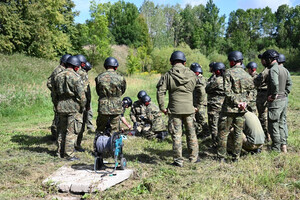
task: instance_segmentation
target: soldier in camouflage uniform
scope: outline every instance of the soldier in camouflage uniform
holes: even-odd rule
[[[48,78],[47,82],[47,86],[51,92],[51,98],[53,95],[53,85],[55,76],[66,69],[66,66],[65,66],[67,59],[72,55],[66,54],[65,55],[64,54],[60,60],[60,65],[57,66]],[[52,122],[51,129],[51,131],[53,139],[57,140],[57,126],[59,121],[55,106],[53,108],[54,114],[54,118]]]
[[[234,145],[232,153],[233,156],[232,161],[236,162],[239,158],[242,147],[243,138],[242,133],[243,128],[245,119],[244,118],[245,110],[249,101],[247,97],[249,93],[254,87],[253,80],[251,76],[247,73],[246,73],[242,67],[243,57],[242,53],[238,51],[234,51],[228,54],[228,58],[231,68],[227,70],[224,75],[224,82],[225,98],[222,109],[219,124],[218,143],[218,149],[217,153],[219,158],[221,162],[224,162],[226,157],[227,151],[227,141],[229,133],[229,129],[233,126],[234,141]]]
[[[254,83],[257,90],[256,106],[257,106],[258,117],[260,121],[264,131],[265,135],[265,141],[269,142],[271,139],[271,138],[268,132],[267,119],[267,82],[269,71],[270,70],[266,67],[259,75],[254,78]],[[262,55],[258,56],[261,57],[261,56]]]
[[[81,64],[81,66],[79,70],[77,72],[81,77],[84,84],[84,88],[87,100],[86,106],[83,113],[83,124],[82,129],[78,135],[77,140],[77,142],[75,148],[78,151],[82,152],[85,150],[81,147],[81,143],[83,138],[83,134],[85,130],[85,126],[87,125],[87,127],[90,131],[91,128],[94,132],[94,128],[92,122],[92,116],[93,118],[91,107],[91,94],[88,76],[88,71],[86,67],[87,62],[86,58],[82,55],[77,55],[76,57],[80,60]]]
[[[110,136],[115,132],[119,132],[120,126],[120,114],[123,112],[121,96],[125,93],[126,87],[126,83],[125,78],[117,73],[116,70],[119,65],[117,60],[113,57],[109,57],[105,60],[104,65],[106,72],[102,73],[97,76],[95,80],[96,84],[96,90],[99,97],[98,102],[98,108],[97,127],[96,132],[99,134],[104,134],[104,131],[107,124],[110,123],[112,128],[111,133],[107,135]]]
[[[213,146],[217,145],[218,125],[219,118],[223,103],[225,98],[224,89],[224,82],[223,75],[226,69],[224,64],[223,63],[219,63],[213,62],[211,72],[213,73],[211,77],[210,77],[208,81],[205,89],[208,96],[207,98],[208,100],[208,107],[207,111],[208,115],[208,121],[209,131],[213,141]]]
[[[279,53],[272,49],[264,52],[260,57],[263,65],[270,69],[267,83],[268,85],[267,89],[268,99],[268,130],[272,139],[271,149],[278,152],[283,151],[281,152],[286,152],[287,139],[287,135],[285,130],[287,129],[286,124],[286,119],[287,99],[287,95],[290,93],[292,84],[289,72],[283,66],[279,66],[277,60],[279,57]]]
[[[247,106],[247,109],[251,112],[255,113],[256,115],[256,103],[257,93],[257,89],[255,88],[253,88],[250,92],[248,96],[249,100],[248,99],[249,103]],[[257,65],[255,62],[249,62],[246,67],[249,74],[253,79],[254,80],[258,75],[257,71],[256,73]]]
[[[197,83],[194,91],[193,92],[193,104],[196,109],[197,107],[196,115],[195,113],[196,123],[195,121],[196,132],[197,136],[204,138],[206,135],[207,137],[208,127],[205,118],[206,109],[207,105],[207,96],[205,91],[206,81],[204,77],[203,76],[203,71],[201,67],[198,63],[192,63],[190,67],[190,68],[195,74],[197,78]]]
[[[176,51],[172,53],[170,60],[172,67],[169,71],[162,76],[157,85],[157,100],[161,111],[166,114],[169,114],[169,119],[168,126],[169,132],[172,136],[173,144],[174,161],[173,165],[181,167],[183,166],[182,148],[182,124],[185,125],[188,149],[189,151],[189,160],[194,163],[199,161],[198,154],[198,142],[197,137],[195,132],[194,121],[194,114],[196,109],[193,105],[193,92],[195,88],[197,79],[193,72],[189,68],[185,68],[186,60],[184,53],[180,51]],[[167,109],[166,109],[164,104],[165,96],[167,89],[169,96],[169,103]]]
[[[160,111],[158,107],[152,101],[151,103],[151,98],[147,95],[146,95],[141,98],[142,104],[146,107],[145,112],[145,117],[142,118],[143,123],[144,122],[140,132],[142,136],[148,138],[146,139],[151,139],[156,138],[163,139],[167,136],[166,127]]]
[[[141,119],[145,116],[146,112],[145,114],[146,107],[143,104],[141,100],[141,98],[148,94],[143,90],[142,90],[138,92],[137,96],[138,100],[133,103],[130,113],[130,117],[133,123],[133,127],[135,131],[139,133],[141,130],[144,124],[143,120]]]
[[[54,78],[53,91],[53,103],[55,104],[56,110],[59,116],[58,131],[58,137],[57,141],[58,145],[57,153],[59,157],[63,158],[65,157],[70,160],[77,160],[79,159],[73,156],[73,155],[76,138],[76,134],[80,133],[82,126],[82,113],[85,107],[86,103],[86,98],[84,90],[84,86],[82,81],[80,77],[76,72],[80,66],[80,62],[76,56],[71,56],[66,60],[67,69],[60,73]]]

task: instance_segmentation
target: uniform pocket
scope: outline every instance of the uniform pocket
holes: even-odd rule
[[[276,100],[272,102],[268,102],[268,116],[270,120],[275,121],[279,120],[280,116],[280,111],[279,113],[280,108],[280,104],[279,104],[278,100]]]
[[[83,115],[81,113],[77,113],[74,117],[74,126],[75,134],[79,134],[82,129],[83,123]]]

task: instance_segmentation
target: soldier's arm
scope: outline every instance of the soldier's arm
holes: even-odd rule
[[[203,105],[205,105],[205,99],[206,95],[205,88],[203,81],[199,81],[195,88],[194,92],[195,98],[196,101],[194,106],[198,109]]]
[[[86,110],[90,110],[91,98],[91,92],[90,87],[91,86],[87,85],[86,100],[87,98],[86,106]]]
[[[229,103],[230,102],[235,106],[237,107],[240,102],[236,102],[238,101],[236,100],[234,92],[232,90],[232,84],[231,75],[229,73],[225,73],[224,78],[224,93],[227,99],[229,99]]]
[[[48,89],[51,91],[53,90],[52,81],[53,81],[52,76],[52,75],[48,77],[47,84]]]
[[[164,74],[166,75],[162,76],[158,83],[156,87],[157,89],[157,100],[159,107],[160,110],[163,111],[166,109],[165,106],[164,102],[167,89],[166,76],[168,75]]]
[[[288,70],[286,70],[288,75],[287,77],[286,88],[286,94],[287,96],[290,92],[292,87],[292,82],[290,74]]]
[[[133,123],[137,122],[135,114],[135,111],[133,107],[132,107],[130,111],[130,118]]]
[[[84,85],[81,79],[82,78],[78,78],[75,83],[76,92],[77,94],[77,98],[79,102],[81,109],[82,112],[83,110],[86,105],[87,99],[86,100],[86,95],[84,89]]]
[[[98,82],[98,76],[95,78],[96,90],[98,97],[100,94],[99,93],[99,88],[100,90]]]
[[[122,94],[124,94],[126,90],[127,84],[125,79],[123,76],[122,90]]]
[[[270,79],[271,83],[270,87],[271,97],[273,99],[275,99],[279,91],[279,72],[278,68],[273,68],[275,67],[271,68],[270,72],[269,76],[270,74]]]

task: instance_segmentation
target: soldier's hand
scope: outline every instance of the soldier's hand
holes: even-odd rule
[[[247,103],[245,102],[241,102],[238,104],[238,108],[241,110],[245,110],[246,106],[247,108]]]
[[[166,116],[167,114],[167,109],[163,109],[165,110],[161,110]]]
[[[129,123],[127,126],[130,131],[132,128],[132,127]]]
[[[195,107],[194,110],[195,108],[195,113],[198,112],[198,108]]]
[[[277,94],[275,98],[274,97],[273,99],[271,94],[269,97],[268,95],[268,102],[272,102],[277,98]]]

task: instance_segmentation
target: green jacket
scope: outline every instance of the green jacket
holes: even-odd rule
[[[153,131],[155,132],[160,131],[165,131],[166,129],[166,127],[164,121],[162,117],[162,115],[158,107],[154,103],[150,102],[151,103],[147,106],[144,106],[147,108],[145,109],[146,115],[146,119],[145,123],[147,123],[151,124],[152,130]]]
[[[146,113],[145,112],[146,106],[144,106],[140,100],[138,100],[134,102],[131,108],[130,115],[130,117],[133,123],[138,122],[142,122],[141,118],[139,117],[145,117]]]
[[[212,109],[221,110],[225,97],[224,84],[224,80],[223,76],[217,76],[213,74],[208,80],[207,84],[205,88],[207,94],[207,98],[208,104]]]
[[[67,69],[57,75],[54,80],[53,94],[52,99],[53,97],[53,102],[55,106],[58,113],[71,113],[82,112],[85,106],[86,102],[86,98],[84,90],[84,86],[80,76],[71,68],[67,68]]]
[[[287,69],[282,66],[279,66],[277,62],[276,62],[269,66],[269,68],[270,68],[268,80],[268,96],[271,95],[274,100],[277,94],[279,96],[276,98],[282,98],[286,96],[290,93],[292,85],[290,74]]]
[[[224,82],[225,98],[223,106],[222,111],[226,113],[245,113],[245,109],[243,111],[238,108],[238,104],[242,102],[250,103],[248,101],[248,96],[250,92],[254,87],[253,79],[252,78],[248,73],[244,71],[241,65],[236,65],[231,68],[227,70],[226,71],[224,75]]]
[[[201,106],[206,106],[207,104],[207,96],[205,91],[206,81],[204,77],[200,74],[197,77],[196,75],[197,79],[195,89],[193,92],[193,104],[196,108],[200,109]]]
[[[246,112],[244,116],[245,118],[245,122],[244,129],[243,131],[246,136],[247,140],[252,144],[264,144],[265,136],[265,135],[260,122],[258,118],[254,113],[250,112]]]
[[[53,87],[54,81],[55,76],[66,69],[66,68],[60,65],[58,65],[51,74],[48,78],[47,83],[47,87],[48,87],[51,92]]]
[[[193,92],[195,88],[197,79],[193,71],[186,67],[181,63],[177,63],[166,73],[162,76],[157,85],[157,99],[159,106],[160,110],[165,110],[165,105],[164,103],[166,91],[168,91],[169,97],[168,112],[172,114],[190,114],[195,112],[193,104]]]
[[[98,102],[98,112],[105,115],[116,115],[121,114],[123,110],[122,107],[122,103],[121,96],[125,93],[126,87],[126,82],[124,77],[120,75],[112,69],[108,69],[107,71],[100,74],[95,78],[96,86],[96,90],[99,97]]]

